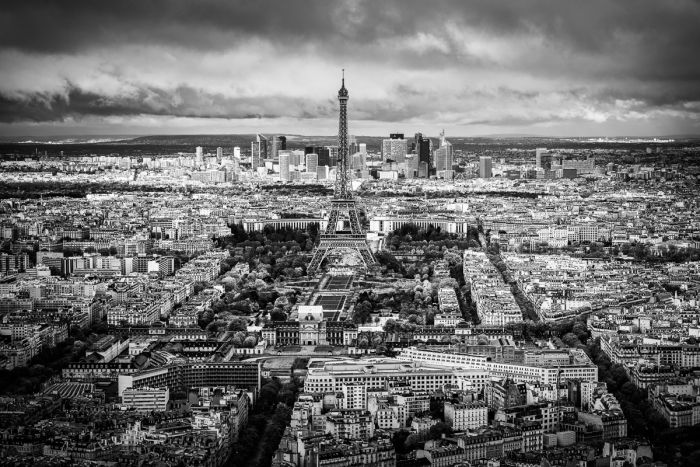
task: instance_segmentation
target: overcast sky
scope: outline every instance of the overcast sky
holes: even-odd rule
[[[454,136],[518,133],[559,136],[700,134],[700,2],[688,0],[465,1],[415,0],[332,1],[328,0],[174,1],[59,1],[3,0],[0,12],[0,135],[175,134],[268,132],[330,135],[337,132],[337,97],[341,67],[346,69],[351,134],[382,135],[394,132],[437,134],[441,127]]]

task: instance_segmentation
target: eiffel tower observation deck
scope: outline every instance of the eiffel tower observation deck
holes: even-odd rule
[[[353,195],[348,174],[348,141],[347,118],[347,102],[349,98],[349,94],[345,86],[343,73],[342,84],[338,94],[339,105],[339,128],[338,139],[339,153],[334,194],[331,204],[328,222],[325,230],[321,234],[319,242],[307,270],[308,275],[316,274],[325,259],[328,255],[354,253],[358,255],[365,269],[369,268],[376,263],[368,244],[360,222],[356,201]]]

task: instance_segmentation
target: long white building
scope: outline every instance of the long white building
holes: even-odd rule
[[[487,372],[479,371],[465,371],[457,372],[452,369],[439,366],[388,359],[351,361],[333,361],[311,360],[308,367],[308,373],[304,385],[304,391],[321,394],[342,392],[344,388],[353,385],[361,385],[368,389],[373,388],[384,388],[393,382],[402,383],[408,383],[413,391],[432,391],[443,388],[447,384],[465,387],[483,388],[488,376]]]
[[[577,379],[583,381],[598,381],[598,367],[592,363],[585,353],[579,349],[569,349],[570,364],[550,364],[546,361],[541,365],[533,365],[493,362],[490,357],[425,350],[412,347],[401,350],[401,354],[397,357],[399,360],[422,364],[449,368],[454,370],[463,369],[475,369],[485,371],[492,376],[503,378],[509,377],[518,382],[537,382],[547,384],[556,384],[559,372],[561,381]]]

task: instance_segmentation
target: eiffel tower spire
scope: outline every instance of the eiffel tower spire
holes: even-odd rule
[[[351,189],[349,186],[349,178],[347,173],[348,163],[348,141],[347,118],[347,102],[349,99],[349,93],[345,87],[344,76],[344,68],[342,71],[342,84],[338,94],[338,98],[340,106],[339,119],[338,146],[339,146],[338,155],[338,161],[336,177],[335,198],[348,199],[352,197]]]
[[[353,197],[348,174],[348,141],[347,118],[347,102],[349,98],[349,94],[345,86],[343,69],[341,87],[338,93],[339,107],[339,131],[338,135],[339,155],[338,164],[336,168],[336,184],[326,229],[321,234],[321,239],[315,250],[314,255],[307,269],[307,273],[311,275],[317,271],[328,254],[335,251],[344,250],[354,250],[360,255],[366,269],[376,263],[367,243],[365,234],[360,224],[356,201]],[[337,228],[341,221],[345,222],[343,217],[347,217],[349,225],[349,230]]]

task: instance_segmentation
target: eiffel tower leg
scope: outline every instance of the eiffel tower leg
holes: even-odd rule
[[[361,248],[360,247],[359,252],[366,266],[368,267],[377,263],[368,247],[364,248]]]
[[[339,218],[340,213],[336,206],[333,206],[329,215],[328,223],[326,227],[325,234],[330,235],[336,233],[337,225]]]
[[[358,212],[354,206],[348,209],[348,213],[350,221],[350,226],[352,234],[359,234],[363,233],[360,225]]]
[[[318,270],[326,256],[329,250],[327,246],[323,245],[319,245],[316,249],[313,257],[307,268],[307,275],[311,276]]]

